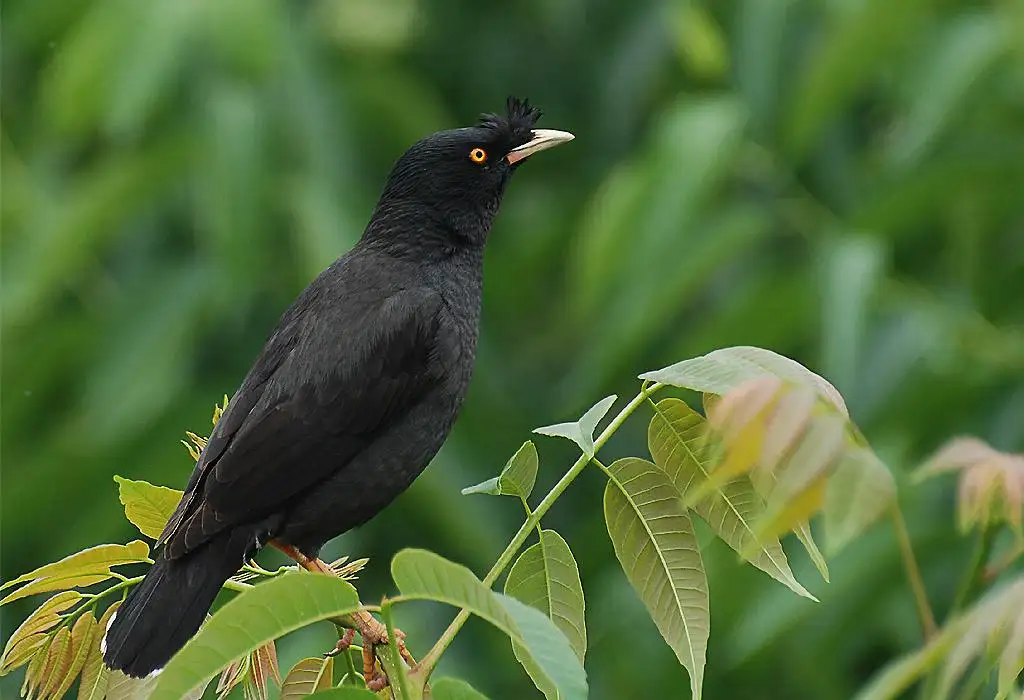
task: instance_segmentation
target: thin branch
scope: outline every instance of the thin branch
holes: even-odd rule
[[[548,493],[522,525],[483,580],[484,585],[491,587],[509,565],[533,529],[537,527],[541,519],[588,464],[592,457],[584,454],[576,461]],[[413,671],[411,675],[422,675],[425,679],[429,676],[443,653],[453,641],[455,636],[468,619],[470,613],[463,608],[456,616],[449,626]],[[650,395],[662,388],[662,384],[645,382],[639,394],[630,401],[613,419],[595,440],[595,452],[600,449],[634,411],[647,400]]]
[[[937,627],[934,615],[923,582],[904,519],[897,503],[892,504],[890,511],[907,577],[915,600],[922,628],[924,641],[929,641],[936,633]]]

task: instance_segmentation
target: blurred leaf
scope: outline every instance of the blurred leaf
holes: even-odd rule
[[[517,496],[526,501],[532,492],[535,483],[539,462],[536,448],[532,441],[526,441],[508,461],[499,476],[462,490],[463,495],[482,493],[493,495],[508,495]]]
[[[653,460],[666,474],[684,501],[689,492],[708,479],[713,467],[711,448],[705,420],[680,399],[663,399],[656,404],[648,433],[648,443]],[[696,511],[722,540],[737,552],[744,552],[754,541],[751,525],[764,510],[764,504],[748,478],[744,475],[722,485],[695,505]],[[761,543],[750,562],[799,595],[814,600],[818,600],[795,579],[779,540],[769,540]]]
[[[708,393],[722,395],[744,382],[764,376],[771,376],[812,388],[837,407],[842,414],[847,415],[845,403],[837,390],[826,380],[792,359],[762,348],[746,346],[739,346],[716,350],[703,356],[683,361],[659,370],[641,374],[639,378]]]
[[[82,669],[79,687],[78,700],[103,700],[107,693],[107,689],[110,678],[110,670],[102,661],[102,641],[105,635],[110,619],[121,603],[116,601],[103,614],[96,625],[94,635],[89,647]]]
[[[942,29],[942,34],[927,46],[927,54],[921,57],[921,70],[911,74],[909,111],[896,132],[896,136],[887,153],[891,163],[898,167],[906,167],[930,148],[942,131],[956,114],[969,108],[968,98],[981,79],[1008,47],[1009,34],[1005,20],[994,12],[975,12],[952,18]]]
[[[466,682],[455,678],[445,677],[431,682],[431,692],[433,700],[488,700],[485,696],[476,690]]]
[[[782,140],[787,153],[799,159],[803,158],[820,135],[841,110],[859,97],[863,87],[874,78],[879,70],[895,59],[895,54],[917,33],[913,30],[924,18],[931,4],[930,0],[908,0],[895,4],[882,0],[864,0],[863,2],[839,4],[827,30],[817,36],[815,50],[804,56],[801,64],[803,71],[791,96]]]
[[[309,657],[301,660],[294,665],[285,678],[281,687],[281,700],[296,700],[307,696],[317,691],[329,688],[333,681],[334,657]]]
[[[405,549],[397,553],[392,561],[392,575],[403,597],[438,601],[464,608],[488,621],[510,636],[514,642],[524,647],[537,663],[541,671],[567,700],[587,697],[586,675],[568,640],[551,620],[536,610],[520,603],[516,600],[493,592],[477,579],[469,569],[425,550]]]
[[[2,590],[25,581],[59,576],[64,577],[72,575],[109,573],[111,567],[122,564],[142,562],[148,558],[149,546],[143,541],[135,540],[126,545],[114,544],[97,545],[75,553],[53,563],[44,566],[5,582],[0,588]]]
[[[1024,516],[1024,455],[999,452],[977,438],[963,437],[951,440],[917,471],[916,478],[920,480],[948,471],[961,471],[957,506],[959,527],[965,532],[976,524],[983,529],[1002,522],[1007,523],[1020,541],[1024,539],[1022,520]]]
[[[533,432],[544,435],[561,437],[575,442],[587,457],[593,457],[595,451],[594,440],[594,433],[599,423],[617,399],[614,394],[603,399],[592,407],[577,421],[552,425],[536,428]]]
[[[896,498],[896,484],[890,471],[869,448],[861,447],[848,451],[828,479],[824,508],[825,535],[828,551],[835,555],[887,511]]]
[[[673,20],[676,37],[676,49],[694,74],[705,79],[719,79],[725,76],[729,67],[729,57],[724,36],[714,18],[706,9],[696,2],[676,3]]]
[[[182,492],[166,487],[153,485],[144,481],[135,481],[115,475],[113,480],[118,484],[120,501],[125,508],[125,514],[128,520],[139,529],[141,533],[155,540],[159,538],[167,522],[181,500]]]
[[[267,642],[313,622],[350,613],[359,608],[358,594],[349,583],[333,577],[303,573],[287,573],[240,594],[222,607],[217,612],[167,665],[159,676],[150,700],[173,700],[206,685],[208,681],[234,659],[251,652]]]
[[[987,663],[986,656],[998,656],[999,700],[1013,692],[1015,680],[1024,668],[1024,580],[1019,579],[988,592],[966,612],[951,622],[924,648],[890,665],[857,696],[856,700],[883,700],[896,697],[916,679],[943,661],[940,677],[939,697],[947,697],[972,662]]]
[[[584,660],[586,649],[585,602],[577,564],[568,545],[556,531],[542,530],[539,534],[540,541],[522,552],[510,570],[504,586],[505,594],[539,610],[549,617],[565,635],[581,664]],[[513,642],[513,651],[537,686],[549,699],[558,697],[557,690],[542,672],[527,650]]]
[[[642,599],[659,631],[690,675],[691,692],[695,700],[701,697],[710,619],[707,581],[701,556],[690,518],[682,506],[677,492],[666,474],[653,464],[637,458],[624,458],[608,466],[609,479],[604,498],[605,521],[617,556],[627,577]]]
[[[47,644],[47,633],[60,622],[59,614],[65,611],[82,599],[82,595],[76,591],[64,591],[53,596],[40,605],[10,636],[0,659],[0,676],[4,675],[26,663]]]

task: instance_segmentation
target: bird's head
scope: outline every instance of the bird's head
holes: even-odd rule
[[[563,131],[533,128],[542,112],[527,101],[509,97],[506,115],[484,114],[475,126],[437,132],[412,145],[393,166],[373,219],[390,218],[390,212],[400,213],[403,219],[418,212],[428,221],[445,228],[455,239],[456,244],[482,244],[485,240],[509,179],[521,163],[533,154],[573,139],[573,134]],[[395,234],[393,220],[385,227]]]

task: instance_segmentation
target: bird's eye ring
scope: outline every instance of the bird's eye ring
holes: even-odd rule
[[[487,160],[487,152],[483,148],[477,147],[470,151],[470,160],[475,163],[480,164]]]

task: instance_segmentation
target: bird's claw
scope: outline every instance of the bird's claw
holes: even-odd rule
[[[356,631],[353,629],[348,629],[338,641],[334,649],[324,654],[325,657],[333,657],[345,652],[350,648],[354,639]]]

